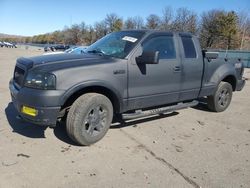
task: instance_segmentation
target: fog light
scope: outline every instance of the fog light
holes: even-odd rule
[[[38,112],[35,108],[28,107],[26,106],[22,106],[21,111],[23,113],[34,117],[35,116],[39,113]]]

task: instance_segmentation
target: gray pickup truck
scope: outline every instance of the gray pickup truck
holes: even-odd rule
[[[13,79],[8,83],[13,103],[22,118],[33,123],[52,127],[57,124],[58,119],[66,116],[66,129],[70,138],[81,145],[90,145],[100,140],[107,132],[111,124],[114,115],[126,119],[138,118],[154,114],[159,114],[177,110],[197,105],[197,99],[206,97],[209,110],[217,112],[224,111],[230,104],[233,91],[240,91],[246,83],[242,77],[244,69],[240,59],[224,59],[218,58],[218,53],[202,51],[197,37],[188,33],[168,32],[145,30],[127,30],[109,34],[88,47],[83,54],[61,54],[17,59]]]

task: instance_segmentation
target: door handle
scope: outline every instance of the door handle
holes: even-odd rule
[[[180,66],[176,66],[173,68],[174,72],[180,72],[181,71],[181,67]]]

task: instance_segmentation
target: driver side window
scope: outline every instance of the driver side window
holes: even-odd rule
[[[159,59],[175,59],[176,57],[176,53],[173,38],[172,36],[158,36],[150,39],[145,42],[142,47],[143,49],[143,51],[150,51],[152,52],[159,51]]]

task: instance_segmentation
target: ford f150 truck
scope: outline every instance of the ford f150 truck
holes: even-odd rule
[[[9,84],[12,100],[21,117],[26,120],[40,125],[55,126],[58,119],[66,116],[66,129],[70,138],[81,145],[90,145],[100,140],[107,132],[111,124],[114,115],[127,119],[137,118],[149,115],[168,112],[196,105],[198,104],[197,99],[202,98],[207,98],[208,108],[212,111],[219,112],[223,111],[229,106],[232,96],[232,92],[241,90],[245,83],[242,76],[244,69],[240,59],[224,59],[218,58],[218,53],[202,51],[197,37],[188,33],[169,32],[146,30],[126,30],[109,34],[88,47],[83,54],[61,54],[17,59],[14,75]]]

